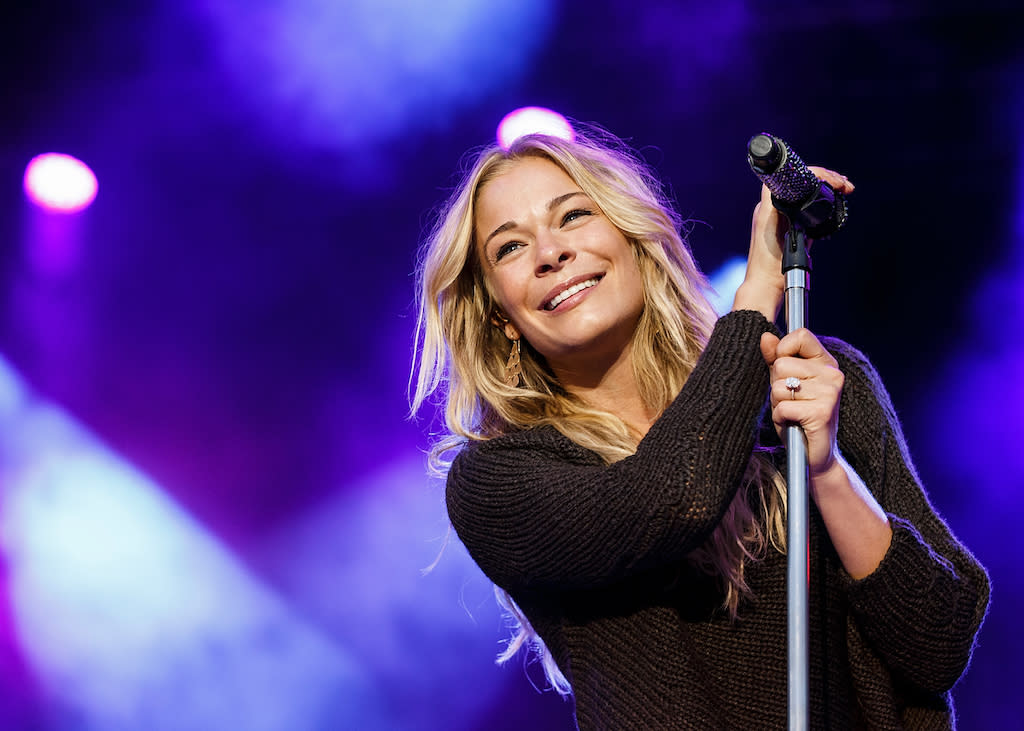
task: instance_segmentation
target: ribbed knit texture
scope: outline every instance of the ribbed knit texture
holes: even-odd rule
[[[762,315],[744,310],[722,317],[687,384],[629,458],[610,465],[546,426],[467,446],[454,462],[447,482],[448,513],[458,534],[484,573],[513,596],[544,640],[573,687],[579,729],[763,729],[786,728],[786,558],[776,552],[748,567],[746,578],[757,599],[741,605],[739,621],[733,622],[719,609],[724,596],[717,582],[689,567],[684,557],[710,534],[735,493],[759,431],[774,436],[762,423],[769,376],[758,346],[760,335],[772,327]],[[810,719],[812,728],[952,728],[953,718],[949,690],[964,670],[989,599],[987,575],[931,508],[915,476],[894,412],[873,368],[860,353],[840,341],[824,341],[847,376],[840,407],[839,449],[890,515],[895,534],[889,551],[874,574],[856,583],[844,572],[813,506],[811,518],[810,649]]]

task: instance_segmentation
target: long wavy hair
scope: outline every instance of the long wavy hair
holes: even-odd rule
[[[476,253],[474,208],[481,189],[523,158],[544,157],[562,168],[625,236],[632,248],[643,280],[644,308],[632,339],[632,368],[644,403],[660,413],[678,394],[706,344],[716,317],[706,295],[709,287],[684,240],[686,224],[675,211],[657,178],[632,150],[605,131],[591,129],[571,141],[544,135],[522,136],[507,151],[495,146],[480,149],[460,184],[442,208],[418,260],[418,316],[415,341],[416,358],[410,385],[413,414],[434,394],[443,402],[447,432],[430,450],[430,468],[444,475],[456,450],[469,440],[483,440],[546,424],[611,463],[633,454],[639,438],[617,415],[592,407],[562,387],[541,355],[522,339],[521,384],[514,387],[505,383],[505,365],[511,344],[495,321],[502,315],[489,289]],[[719,578],[724,590],[723,608],[735,620],[741,600],[751,594],[743,575],[746,563],[761,559],[770,548],[785,552],[785,484],[764,453],[753,452],[742,487],[709,539],[688,557],[695,566]],[[526,644],[538,653],[549,681],[563,695],[571,692],[569,684],[524,614],[504,590],[496,586],[498,600],[514,617],[515,634],[498,660],[504,663]]]

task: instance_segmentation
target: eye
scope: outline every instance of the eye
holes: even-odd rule
[[[562,220],[562,227],[582,217],[594,215],[592,211],[587,209],[573,209],[565,214]]]
[[[495,253],[494,261],[496,262],[501,260],[505,256],[515,251],[523,245],[517,241],[510,241],[500,246]]]

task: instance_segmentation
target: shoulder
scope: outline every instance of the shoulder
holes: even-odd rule
[[[585,472],[604,465],[599,455],[576,444],[553,427],[544,425],[489,439],[469,442],[455,458],[448,473],[446,487],[446,500],[451,518],[464,511],[477,514],[481,510],[498,510],[500,505],[534,499],[541,493],[555,492]]]
[[[909,468],[913,470],[900,422],[891,398],[878,372],[867,356],[854,346],[835,338],[819,338],[823,345],[836,359],[845,379],[839,406],[840,446],[849,459],[854,453],[871,454],[873,460],[879,460],[892,446]],[[854,469],[867,469],[865,465],[859,462]]]
[[[540,426],[498,437],[467,443],[453,461],[448,473],[445,494],[449,517],[462,540],[476,545],[477,541],[489,542],[494,536],[487,537],[491,530],[502,530],[516,516],[532,512],[535,504],[559,504],[567,499],[567,475],[579,475],[581,469],[586,470],[603,464],[598,455],[579,446],[550,426]]]
[[[862,370],[867,369],[874,370],[869,359],[864,353],[854,346],[847,342],[835,337],[826,336],[822,336],[818,338],[822,344],[840,363],[841,367],[845,366]]]
[[[467,442],[453,461],[448,477],[449,488],[454,483],[469,480],[513,478],[535,464],[552,461],[581,464],[595,464],[601,461],[599,455],[576,444],[553,427],[546,425],[514,432],[498,437]]]
[[[836,359],[839,367],[846,379],[844,386],[844,395],[848,397],[859,396],[869,396],[886,410],[891,410],[891,402],[880,375],[868,357],[856,347],[840,339],[832,337],[820,337],[820,342]]]

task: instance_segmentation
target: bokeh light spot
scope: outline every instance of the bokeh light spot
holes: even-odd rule
[[[24,189],[29,198],[37,205],[49,211],[64,213],[73,213],[83,210],[95,200],[98,190],[98,183],[95,174],[85,163],[72,156],[60,153],[46,153],[34,157],[27,166],[24,178]]]
[[[553,110],[541,107],[531,106],[517,109],[506,115],[498,125],[497,135],[498,143],[502,148],[507,150],[516,139],[531,134],[545,134],[568,140],[575,140],[575,132],[572,126],[566,118]]]
[[[711,287],[709,299],[717,314],[721,316],[731,311],[736,292],[745,277],[747,262],[746,257],[733,257],[722,264],[720,268],[710,275],[709,280]]]

